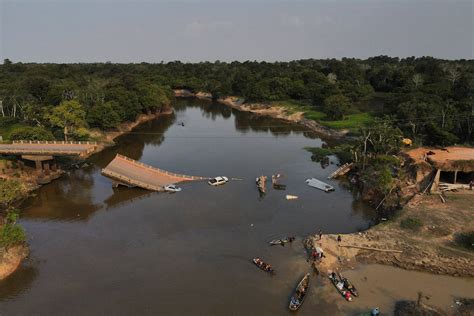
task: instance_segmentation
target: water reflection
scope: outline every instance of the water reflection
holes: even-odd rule
[[[31,287],[32,283],[36,279],[38,275],[38,271],[34,264],[29,260],[27,259],[14,273],[5,279],[0,282],[0,302],[7,301],[12,299],[20,295]]]
[[[25,201],[22,207],[21,217],[28,219],[50,219],[70,221],[86,220],[95,212],[101,208],[101,203],[94,203],[93,198],[94,179],[93,174],[97,173],[98,169],[93,167],[72,171],[50,184],[43,187],[30,198]]]

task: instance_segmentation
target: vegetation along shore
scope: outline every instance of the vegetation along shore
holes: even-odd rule
[[[472,249],[463,249],[456,240],[472,240],[472,231],[465,231],[463,224],[472,217],[472,196],[457,195],[441,206],[432,204],[436,196],[424,197],[417,207],[412,207],[436,176],[431,168],[422,178],[405,152],[410,148],[419,146],[442,147],[458,144],[472,146],[474,117],[472,95],[474,73],[473,60],[442,60],[429,57],[400,59],[386,56],[379,56],[366,59],[313,59],[271,63],[261,62],[203,63],[119,64],[105,63],[83,64],[38,64],[14,63],[7,58],[0,67],[0,135],[5,143],[15,140],[50,141],[98,141],[98,150],[110,144],[114,138],[141,123],[172,112],[170,105],[174,97],[194,97],[216,101],[241,111],[274,117],[303,125],[324,136],[339,139],[337,145],[320,148],[309,148],[315,161],[325,164],[329,155],[336,155],[341,163],[351,163],[350,183],[357,188],[362,198],[376,207],[380,218],[391,219],[363,233],[344,236],[344,240],[362,248],[345,247],[333,244],[333,236],[326,236],[329,249],[340,251],[342,247],[346,256],[355,258],[359,261],[387,263],[410,269],[423,269],[432,272],[472,276]],[[16,252],[19,259],[25,257],[25,236],[17,227],[14,203],[38,185],[33,171],[18,166],[15,157],[1,157],[0,191],[9,193],[2,197],[2,237],[3,261],[12,268],[20,262],[9,257]],[[387,251],[366,253],[362,247],[401,250],[404,255],[395,255]],[[462,182],[472,179],[472,171],[463,170]],[[442,220],[446,214],[458,211],[455,219]],[[6,275],[14,269],[2,268]],[[422,254],[430,260],[418,258]]]

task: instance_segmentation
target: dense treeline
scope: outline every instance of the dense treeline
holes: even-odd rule
[[[470,60],[447,61],[428,57],[403,59],[380,56],[363,60],[355,59],[305,60],[272,63],[262,62],[219,62],[187,63],[175,62],[156,64],[32,64],[12,63],[7,60],[0,67],[0,99],[4,102],[0,116],[13,118],[13,122],[23,123],[37,128],[33,132],[32,128],[15,133],[12,137],[32,137],[41,131],[41,137],[66,137],[87,138],[87,127],[112,128],[121,122],[134,119],[138,114],[156,110],[171,100],[171,89],[176,88],[210,92],[216,97],[231,95],[241,96],[250,101],[266,102],[271,101],[294,100],[324,112],[329,120],[343,120],[348,113],[370,112],[378,116],[389,116],[394,125],[400,129],[406,137],[431,145],[445,145],[462,142],[472,142],[474,61]]]

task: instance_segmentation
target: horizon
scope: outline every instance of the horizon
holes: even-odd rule
[[[1,0],[0,5],[0,60],[9,59],[14,62],[31,63],[104,63],[108,62],[120,64],[143,63],[155,63],[179,61],[184,63],[250,61],[282,62],[309,59],[340,59],[345,58],[366,59],[370,57],[385,55],[403,58],[428,56],[439,59],[456,60],[473,58],[473,32],[472,1],[459,1],[448,3],[437,1],[360,1],[356,3],[345,1],[258,1],[254,3],[231,1],[180,1],[173,3],[166,1],[153,0],[134,3],[99,0],[79,0],[60,2],[37,0],[21,1]]]

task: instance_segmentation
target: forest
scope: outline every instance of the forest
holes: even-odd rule
[[[230,95],[243,97],[248,102],[285,102],[307,109],[322,122],[330,120],[335,128],[344,124],[333,124],[362,116],[370,120],[355,122],[357,129],[363,129],[365,124],[381,117],[417,144],[444,146],[457,143],[472,144],[474,112],[473,107],[474,60],[443,60],[430,57],[397,58],[385,56],[378,56],[363,60],[350,58],[317,60],[312,59],[273,63],[252,61],[226,63],[221,61],[194,63],[173,62],[129,64],[101,63],[79,64],[54,64],[14,63],[6,58],[0,68],[0,134],[4,140],[26,139],[35,140],[85,140],[90,138],[89,130],[94,127],[103,130],[113,130],[119,123],[134,120],[139,114],[153,112],[170,103],[173,97],[173,89],[210,92],[216,98]]]

